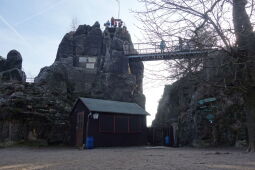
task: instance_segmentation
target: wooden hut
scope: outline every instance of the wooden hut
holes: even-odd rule
[[[93,137],[95,147],[108,146],[121,146],[144,145],[147,143],[146,124],[146,116],[149,115],[145,110],[135,103],[131,103],[115,101],[104,100],[87,98],[79,98],[76,102],[72,110],[71,115],[71,141],[72,145],[81,147],[85,142],[87,137]]]

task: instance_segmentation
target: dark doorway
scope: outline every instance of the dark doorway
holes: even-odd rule
[[[167,127],[152,127],[148,128],[148,140],[151,145],[162,146],[162,145],[171,146],[175,146],[174,136],[173,131],[173,127],[171,126]],[[169,142],[167,145],[166,141],[166,137],[168,136],[169,138]]]
[[[76,132],[76,146],[81,147],[83,144],[84,138],[83,133],[84,135],[84,126],[85,128],[84,121],[84,112],[78,112],[77,115]]]

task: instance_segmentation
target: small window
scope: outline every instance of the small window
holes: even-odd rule
[[[115,132],[118,133],[128,133],[129,131],[129,118],[125,116],[116,116],[115,119]]]
[[[100,129],[99,127],[100,131],[101,132],[106,132],[113,133],[114,131],[114,116],[110,115],[105,115],[103,114],[99,116],[99,119],[100,123],[99,121]]]

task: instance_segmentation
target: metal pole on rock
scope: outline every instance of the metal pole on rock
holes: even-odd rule
[[[118,3],[118,20],[120,17],[120,1],[118,0],[115,1]]]

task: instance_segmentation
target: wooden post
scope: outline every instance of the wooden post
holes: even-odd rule
[[[89,130],[89,123],[90,115],[92,115],[92,113],[90,112],[87,117],[86,131],[86,136],[85,144],[86,146],[87,141],[89,134],[88,136]],[[84,120],[83,119],[83,121],[84,121]]]
[[[12,121],[9,121],[9,140],[12,141]]]
[[[155,128],[151,127],[152,140],[152,146],[154,143],[154,129]]]

